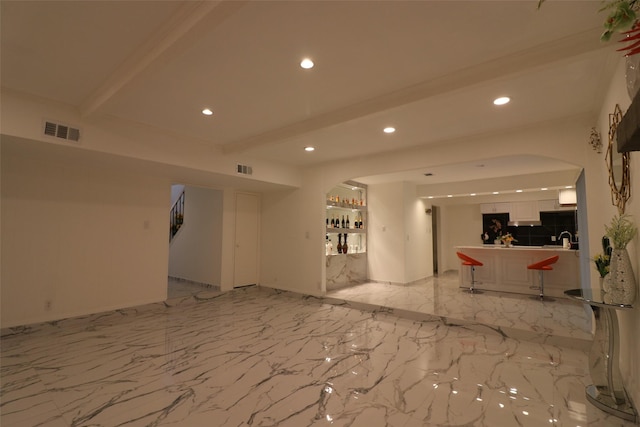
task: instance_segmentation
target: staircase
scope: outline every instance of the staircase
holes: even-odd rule
[[[169,241],[171,242],[181,227],[183,223],[184,219],[184,204],[185,194],[183,190],[182,192],[174,204],[171,210],[170,215],[170,226]]]

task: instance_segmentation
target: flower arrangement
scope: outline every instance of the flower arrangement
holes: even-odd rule
[[[637,228],[626,213],[622,215],[613,217],[609,226],[605,225],[605,230],[606,236],[610,238],[613,244],[613,249],[625,249],[627,245],[637,234]]]
[[[634,55],[640,53],[640,24],[639,26],[636,12],[640,9],[640,0],[609,0],[603,2],[604,6],[599,11],[603,11],[607,10],[609,13],[604,23],[605,32],[600,36],[601,41],[609,41],[615,32],[620,32],[626,36],[620,42],[634,42],[630,45],[617,50],[626,50],[625,56]],[[546,1],[544,0],[539,0],[538,5],[538,9]]]
[[[512,233],[507,233],[503,235],[500,238],[505,245],[509,245],[513,242],[517,242],[517,240],[510,234]]]
[[[610,256],[609,256],[605,254],[599,254],[595,256],[593,260],[600,275],[600,277],[604,278],[609,272],[610,260]]]
[[[612,248],[610,245],[610,239],[606,236],[602,236],[602,243],[603,253],[595,256],[593,260],[601,278],[603,278],[609,273]]]

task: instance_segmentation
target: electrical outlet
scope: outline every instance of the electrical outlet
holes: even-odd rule
[[[52,308],[52,301],[51,299],[47,299],[46,301],[45,299],[44,307],[45,311],[50,311]]]

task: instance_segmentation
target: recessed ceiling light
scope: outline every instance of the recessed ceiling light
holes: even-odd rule
[[[476,196],[476,193],[470,193],[470,196]]]
[[[497,98],[493,101],[494,105],[504,105],[510,102],[510,98],[508,97],[501,97]]]
[[[305,58],[300,62],[300,66],[305,69],[310,69],[314,67],[314,63],[311,59],[307,58]]]
[[[315,148],[311,146],[308,146],[304,148],[305,151],[310,152],[314,151],[315,149]]]
[[[524,191],[520,189],[519,189],[515,191],[518,193],[522,193]]]
[[[570,189],[574,187],[572,186],[565,186],[566,189]]]
[[[541,191],[545,191],[549,189],[547,187],[543,187],[542,189],[541,187]]]
[[[213,111],[208,108],[206,108],[202,110],[202,114],[209,116],[213,115]]]
[[[453,197],[453,195],[447,195],[448,199],[449,198]]]
[[[435,197],[433,196],[428,196],[428,199],[432,199]]]
[[[393,127],[385,127],[383,130],[384,133],[390,134],[395,132],[397,130]]]
[[[499,194],[500,193],[496,191],[494,192],[491,193],[495,195]]]

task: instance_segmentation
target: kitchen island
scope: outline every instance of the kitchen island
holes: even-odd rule
[[[507,248],[501,245],[484,245],[482,246],[456,246],[455,250],[463,253],[483,263],[482,267],[476,267],[475,271],[476,289],[535,295],[539,295],[539,275],[537,270],[529,270],[526,266],[558,254],[560,259],[553,266],[553,270],[544,272],[544,295],[565,298],[564,291],[580,287],[579,250],[565,249],[560,246],[554,247],[542,246],[515,246]],[[459,265],[459,279],[461,287],[466,288],[470,287],[471,277],[470,267]]]

